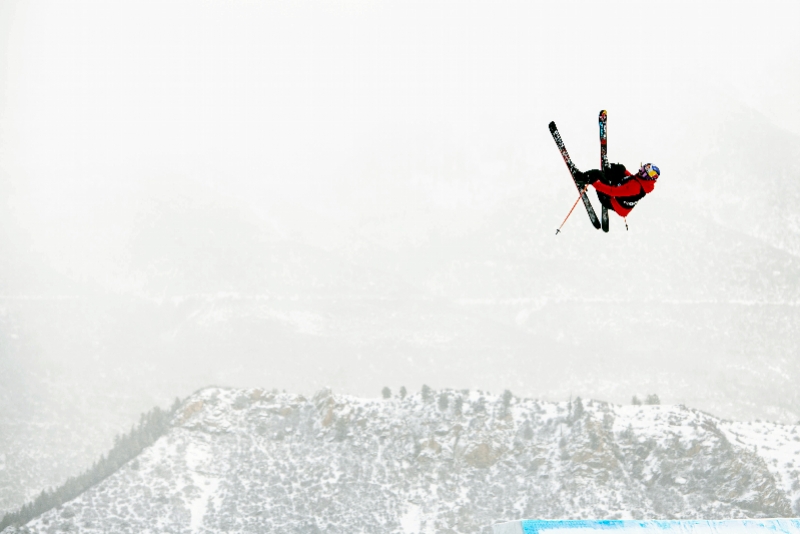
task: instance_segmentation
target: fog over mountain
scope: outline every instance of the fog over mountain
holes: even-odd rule
[[[650,6],[624,2],[497,3],[308,1],[284,2],[73,1],[0,3],[0,475],[0,515],[89,467],[145,411],[208,386],[275,389],[309,397],[326,386],[338,394],[377,398],[382,387],[475,389],[563,403],[573,395],[621,404],[655,392],[666,405],[682,404],[733,420],[799,421],[800,255],[800,79],[797,7],[776,1],[724,10],[711,3]],[[552,235],[575,199],[575,189],[545,126],[554,119],[576,164],[583,170],[599,166],[596,116],[601,108],[609,111],[609,158],[633,169],[650,160],[663,170],[656,189],[623,221],[612,214],[610,234],[594,231],[578,207],[558,237]]]

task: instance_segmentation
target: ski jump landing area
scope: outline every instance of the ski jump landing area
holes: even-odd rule
[[[709,521],[702,520],[670,521],[601,520],[562,520],[558,521],[530,520],[515,521],[493,525],[493,534],[800,534],[800,519],[762,519],[758,520],[731,520]],[[614,531],[600,533],[599,531]]]

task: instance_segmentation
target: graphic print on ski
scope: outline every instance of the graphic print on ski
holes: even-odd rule
[[[577,172],[579,172],[572,161],[568,153],[554,121],[550,121],[549,126],[550,132],[568,168],[582,199],[590,219],[595,228],[599,229],[601,224],[592,206],[585,189],[581,189],[575,178]]]
[[[601,110],[599,114],[599,130],[600,144],[601,168],[604,173],[608,171],[609,167],[607,152],[607,114],[606,110]],[[605,205],[601,203],[602,209],[601,213],[602,221],[602,228],[604,232],[609,232],[609,220],[608,209]]]

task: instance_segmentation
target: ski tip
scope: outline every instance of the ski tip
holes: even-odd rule
[[[551,121],[548,126],[549,126],[549,130],[552,132],[556,130],[556,125],[554,121]]]

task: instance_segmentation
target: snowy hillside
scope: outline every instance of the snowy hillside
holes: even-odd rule
[[[800,430],[795,426],[727,422],[682,406],[618,406],[594,401],[553,403],[473,392],[423,390],[422,394],[378,400],[341,396],[323,390],[312,399],[263,391],[208,388],[188,398],[176,412],[172,430],[120,470],[73,501],[44,514],[21,529],[10,528],[7,532],[48,532],[54,528],[87,532],[398,532],[488,532],[492,523],[524,517],[555,518],[706,518],[787,517],[800,514]]]

